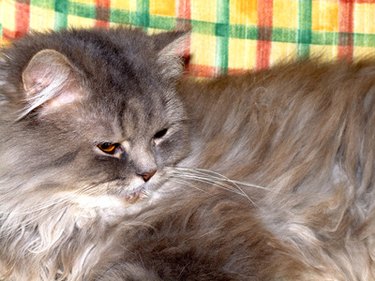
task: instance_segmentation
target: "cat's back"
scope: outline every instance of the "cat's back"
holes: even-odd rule
[[[343,61],[328,63],[320,63],[314,60],[304,60],[302,61],[278,65],[271,69],[235,76],[225,76],[210,80],[197,81],[190,79],[182,80],[179,86],[180,93],[191,117],[193,142],[198,146],[197,150],[205,151],[204,156],[197,159],[188,159],[186,163],[197,161],[203,167],[212,168],[225,172],[227,164],[235,162],[246,164],[238,169],[242,172],[229,174],[229,176],[244,178],[250,174],[268,175],[275,178],[285,172],[285,168],[294,163],[302,166],[308,162],[314,166],[314,161],[318,160],[333,167],[337,154],[342,154],[340,163],[348,168],[349,177],[355,178],[356,171],[351,169],[351,163],[362,160],[349,158],[361,156],[360,144],[366,146],[368,140],[372,138],[375,132],[369,124],[373,124],[375,120],[375,62],[366,60],[354,64]],[[328,168],[315,163],[317,169],[322,170]],[[373,151],[373,146],[367,146],[366,151]]]
[[[335,280],[372,280],[375,271],[371,254],[371,242],[375,234],[374,220],[375,176],[374,168],[375,154],[373,142],[375,138],[375,61],[365,60],[355,63],[342,62],[320,63],[314,60],[305,60],[279,65],[271,69],[237,76],[226,76],[207,81],[183,80],[180,85],[180,93],[191,117],[193,152],[181,165],[195,166],[215,171],[229,178],[252,183],[253,187],[240,186],[252,199],[264,191],[264,196],[256,200],[257,212],[265,226],[269,231],[292,248],[297,247],[302,255],[305,263],[319,267]]]

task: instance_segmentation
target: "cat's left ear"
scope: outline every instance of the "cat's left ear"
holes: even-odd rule
[[[154,41],[154,45],[158,54],[158,62],[164,66],[163,73],[168,76],[173,77],[178,76],[182,73],[183,69],[183,57],[188,49],[189,41],[191,34],[190,30],[182,30],[180,31],[176,31],[166,32],[158,34],[152,36]]]
[[[20,119],[27,115],[33,110],[37,109],[39,114],[44,115],[48,114],[54,111],[59,110],[68,105],[72,105],[83,97],[80,85],[79,76],[75,68],[63,54],[51,49],[45,49],[37,53],[32,57],[22,74],[22,79],[25,95],[26,105],[21,115]]]

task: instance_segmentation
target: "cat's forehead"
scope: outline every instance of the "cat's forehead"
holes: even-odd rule
[[[88,134],[92,134],[92,138],[104,139],[110,137],[112,141],[127,140],[136,140],[154,133],[159,130],[181,120],[184,113],[179,100],[173,97],[168,97],[162,93],[147,93],[129,93],[125,96],[120,93],[113,94],[123,97],[116,100],[113,99],[103,98],[93,103],[83,105],[83,111],[81,114],[81,121],[86,129]]]

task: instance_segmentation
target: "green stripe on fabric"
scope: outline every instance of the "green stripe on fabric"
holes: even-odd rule
[[[142,27],[148,27],[157,29],[168,30],[175,28],[176,20],[176,18],[172,17],[153,16],[149,17],[149,21],[147,25],[145,25],[139,24],[139,20],[137,19],[140,14],[136,12],[131,12],[123,10],[111,10],[110,12],[110,16],[111,22],[121,24],[132,25],[136,25]],[[145,17],[145,15],[141,15],[141,17]]]
[[[354,46],[361,46],[365,47],[369,46],[370,47],[374,47],[375,45],[375,34],[362,34],[354,33],[354,38],[353,42]]]
[[[136,26],[137,25],[145,27],[149,27],[150,22],[149,5],[149,0],[137,0],[136,4],[137,10],[137,11],[135,15],[136,17],[132,19],[132,22],[134,22]]]
[[[69,4],[68,0],[55,0],[54,11],[55,9],[55,22],[54,29],[57,30],[63,29],[67,27],[67,21]]]
[[[221,55],[217,62],[219,67],[226,68],[228,56],[228,38],[236,38],[253,40],[257,40],[258,26],[234,25],[229,25],[229,15],[228,0],[219,0],[217,8],[220,12],[217,16],[218,23],[208,22],[191,19],[190,21],[193,32],[215,36],[219,36],[217,44],[218,51]],[[300,8],[299,29],[273,27],[272,36],[272,41],[299,44],[299,56],[308,55],[309,45],[338,45],[339,32],[311,31],[311,0],[299,0]],[[110,9],[111,21],[115,23],[148,27],[163,30],[174,29],[177,18],[171,17],[167,17],[152,15],[149,14],[149,1],[137,0],[137,11],[133,12],[119,9]],[[50,1],[38,0],[31,0],[32,5],[43,8],[51,8],[51,4],[56,13],[55,24],[55,30],[67,28],[67,19],[68,15],[73,15],[95,19],[96,15],[95,6],[88,4],[83,4],[61,0]],[[357,33],[353,33],[354,41],[354,46],[367,47],[375,47],[375,34]]]
[[[312,30],[311,32],[312,24],[312,1],[310,0],[299,0],[298,21],[298,49],[297,47],[298,53],[298,57],[308,57],[310,53],[311,36]]]
[[[127,11],[128,10],[111,9],[110,12],[110,18],[111,22],[115,23],[130,24],[131,20],[131,12]]]
[[[223,35],[223,24],[194,20],[190,20],[192,27],[192,31],[197,33],[215,36]],[[234,25],[229,25],[229,37],[233,38],[254,40],[258,40],[258,30],[256,26]],[[290,43],[298,43],[299,41],[298,34],[296,29],[280,28],[274,27],[272,33],[272,41]],[[310,32],[310,44],[319,45],[338,45],[338,32]],[[150,16],[150,25],[145,27],[149,27],[164,30],[170,29],[168,27],[174,28],[175,19],[173,18],[157,16]],[[362,46],[375,47],[375,34],[353,33],[355,46]],[[128,19],[133,18],[135,13],[133,13],[126,11],[115,10],[111,11],[112,15],[111,20],[116,23],[129,24],[134,24],[136,23]]]
[[[229,36],[229,0],[217,0],[217,8],[216,6],[217,14],[217,22],[215,29],[215,35],[217,36],[216,45],[216,61],[215,63],[218,68],[220,68],[220,72],[224,74],[227,73],[228,67],[228,58]]]
[[[31,6],[35,6],[46,9],[50,9],[54,10],[56,6],[57,3],[54,2],[59,2],[59,0],[52,1],[40,0],[30,0],[30,4]]]
[[[298,33],[293,29],[277,28],[273,28],[272,33],[272,41],[279,42],[293,43],[297,43],[298,41]]]
[[[153,16],[149,18],[149,27],[159,29],[166,30],[170,30],[175,28],[177,19],[173,17],[169,17]]]
[[[231,24],[229,33],[230,37],[238,38],[243,39],[247,39],[256,40],[258,37],[258,29],[254,26],[234,25],[232,25]]]
[[[71,15],[73,15],[86,18],[95,19],[96,19],[96,7],[92,5],[84,4],[80,3],[70,2],[69,5],[68,13]],[[55,1],[57,2],[61,1],[59,0]]]
[[[334,32],[312,32],[311,43],[315,45],[338,45],[338,33]]]
[[[190,22],[192,26],[192,31],[195,32],[202,34],[207,34],[214,35],[216,30],[216,23],[198,21],[196,20],[191,20]]]

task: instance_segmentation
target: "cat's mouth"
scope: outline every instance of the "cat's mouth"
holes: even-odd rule
[[[148,197],[147,192],[146,185],[144,184],[139,187],[132,190],[126,190],[123,192],[121,192],[120,196],[128,203],[132,203],[130,204],[136,203],[136,202],[147,198]]]
[[[156,181],[152,181],[140,183],[136,181],[124,186],[124,183],[118,182],[116,183],[117,187],[117,191],[113,192],[112,194],[119,197],[127,203],[133,204],[147,199],[151,194],[151,193],[155,191],[161,186],[161,182],[154,180]]]
[[[167,178],[164,173],[157,172],[149,181],[146,182],[138,177],[134,177],[130,179],[121,179],[117,178],[105,183],[106,185],[107,193],[117,197],[129,204],[133,204],[145,200],[161,187]]]

